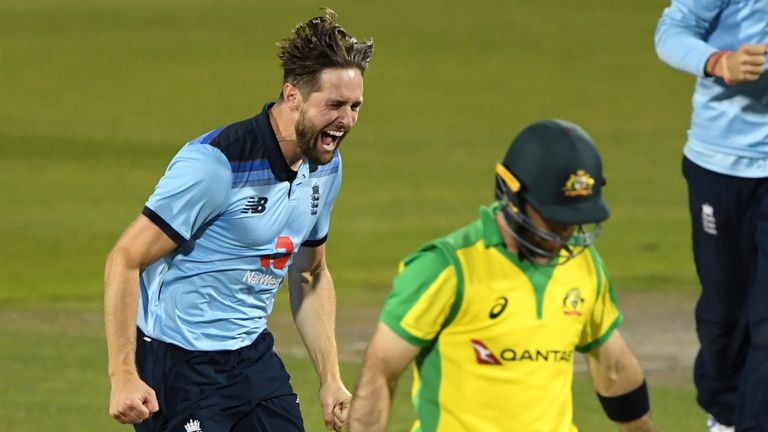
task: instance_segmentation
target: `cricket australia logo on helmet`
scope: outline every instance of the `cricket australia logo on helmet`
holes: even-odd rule
[[[570,175],[563,188],[562,188],[566,197],[587,196],[592,195],[595,182],[594,178],[589,173],[582,169],[578,169],[575,173]]]
[[[582,316],[582,308],[585,300],[581,295],[579,288],[572,288],[565,295],[562,303],[563,313],[569,316]]]
[[[203,432],[200,425],[200,421],[198,420],[194,420],[190,419],[189,422],[184,425],[185,431],[188,432]]]

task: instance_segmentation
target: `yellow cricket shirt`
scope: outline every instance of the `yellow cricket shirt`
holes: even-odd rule
[[[405,340],[422,348],[416,360],[412,395],[417,419],[411,431],[432,432],[577,432],[572,422],[573,351],[588,352],[606,340],[622,320],[608,276],[594,247],[561,265],[534,265],[507,251],[494,217],[499,206],[481,207],[479,220],[425,246],[416,253],[405,258],[381,316],[382,321]]]

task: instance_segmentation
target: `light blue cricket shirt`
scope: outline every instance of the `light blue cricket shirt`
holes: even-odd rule
[[[745,43],[768,43],[768,0],[672,0],[671,6],[665,9],[656,29],[655,42],[658,55],[665,62],[676,68],[698,76],[692,100],[692,117],[684,153],[690,160],[707,169],[724,174],[750,178],[768,177],[768,74],[764,73],[757,82],[728,86],[722,79],[705,76],[705,64],[710,55],[721,50],[735,50]]]
[[[186,144],[173,159],[146,204],[143,213],[179,245],[176,249],[144,269],[140,278],[140,305],[136,324],[149,337],[175,344],[187,349],[204,351],[233,350],[250,344],[265,329],[275,296],[285,277],[293,256],[300,247],[316,247],[324,243],[327,237],[331,210],[341,184],[341,160],[337,151],[329,164],[318,166],[305,161],[297,172],[290,169],[283,156],[268,118],[269,103],[260,114],[250,119],[215,130]]]

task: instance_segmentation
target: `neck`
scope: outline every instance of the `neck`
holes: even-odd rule
[[[269,110],[269,117],[270,123],[274,131],[282,153],[287,163],[293,170],[297,170],[300,166],[303,160],[303,156],[296,141],[295,126],[298,119],[298,113],[290,110],[288,106],[279,101]]]

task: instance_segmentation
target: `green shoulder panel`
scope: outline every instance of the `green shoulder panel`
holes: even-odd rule
[[[597,302],[602,294],[602,286],[607,284],[609,299],[616,309],[617,315],[613,321],[599,338],[586,345],[576,347],[576,351],[582,353],[586,353],[591,351],[603,344],[622,323],[624,318],[618,305],[617,298],[609,273],[602,259],[596,249],[594,245],[588,248],[591,255],[592,260],[595,267],[597,282],[596,300]]]
[[[602,280],[604,269],[603,262],[593,244],[588,249],[592,259],[596,275],[597,285],[596,298],[599,298],[602,290],[603,281]]]
[[[601,257],[597,251],[594,245],[590,245],[589,250],[594,264],[597,277],[597,282],[598,284],[596,298],[598,298],[602,294],[603,278],[605,279],[609,291],[608,293],[612,302],[618,311],[620,312],[620,308],[610,274]]]
[[[623,315],[619,314],[604,333],[597,339],[586,345],[578,346],[574,349],[580,353],[587,353],[592,351],[602,345],[623,322]]]
[[[401,323],[404,317],[418,304],[422,297],[444,271],[451,266],[451,262],[439,248],[433,244],[427,244],[418,251],[406,257],[402,262],[400,271],[393,281],[393,287],[385,302],[380,318],[385,324],[401,337],[413,345],[422,347],[427,345],[432,341],[417,337],[402,327]]]
[[[443,325],[445,327],[451,324],[457,315],[463,301],[464,289],[464,276],[461,264],[456,254],[456,250],[450,242],[444,239],[436,241],[436,245],[450,261],[455,271],[457,284],[456,287],[455,298],[448,315]]]
[[[457,283],[454,303],[444,324],[444,327],[450,325],[457,315],[461,307],[464,297],[464,275],[463,268],[457,254],[457,250],[471,246],[482,240],[484,236],[482,220],[478,220],[473,223],[466,226],[436,241],[435,245],[442,251],[444,255],[451,263],[456,272],[456,277]]]
[[[381,319],[398,334],[418,346],[425,346],[426,341],[410,336],[406,338],[407,332],[400,327],[400,321],[419,300],[426,291],[449,266],[455,271],[457,284],[454,301],[443,327],[453,321],[461,306],[464,288],[462,267],[455,250],[471,245],[482,238],[482,225],[477,221],[443,237],[432,241],[422,246],[419,250],[403,259],[400,273],[395,277],[392,290],[385,303]]]

